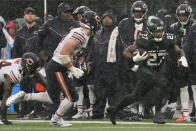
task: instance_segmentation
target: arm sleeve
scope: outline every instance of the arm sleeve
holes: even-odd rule
[[[85,38],[81,33],[75,32],[74,32],[71,37],[71,39],[75,39],[76,41],[80,43],[80,45],[84,44],[85,40]]]

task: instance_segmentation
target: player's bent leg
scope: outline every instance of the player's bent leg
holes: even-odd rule
[[[37,101],[45,103],[53,104],[53,103],[49,96],[47,92],[33,93],[29,93],[27,94],[23,91],[22,91],[18,92],[18,93],[14,95],[9,97],[6,102],[6,105],[9,106],[12,104],[13,104],[23,101]]]
[[[71,124],[65,123],[64,122],[62,118],[62,117],[72,106],[73,104],[74,103],[66,99],[68,98],[65,98],[64,100],[62,100],[59,106],[59,107],[56,112],[52,117],[51,121],[50,122],[51,125],[58,126],[71,126]]]

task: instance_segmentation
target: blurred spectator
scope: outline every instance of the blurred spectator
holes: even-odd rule
[[[13,20],[9,22],[6,26],[7,31],[10,36],[14,39],[15,39],[16,32],[17,30],[16,25],[14,20]]]
[[[26,52],[32,52],[36,54],[37,54],[36,45],[35,45],[37,42],[37,38],[39,26],[36,22],[35,19],[36,19],[35,10],[33,8],[29,7],[25,9],[24,14],[24,18],[26,22],[25,26],[23,27],[18,31],[17,31],[14,43],[14,47],[16,54],[15,58],[16,57],[20,57]]]
[[[107,99],[109,104],[111,106],[112,106],[116,103],[115,99],[117,76],[117,71],[116,67],[118,67],[113,63],[107,63],[107,55],[109,42],[110,36],[114,28],[114,16],[112,12],[108,11],[102,15],[102,29],[98,30],[94,37],[92,49],[89,60],[91,60],[94,73],[94,87],[96,99],[96,102],[94,106],[93,117],[94,118],[103,118],[104,116],[104,111],[106,104]]]
[[[18,30],[19,30],[24,26],[25,26],[26,21],[25,20],[24,18],[17,18],[16,20],[15,18],[15,22],[17,29]]]

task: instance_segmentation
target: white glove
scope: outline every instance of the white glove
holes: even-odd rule
[[[132,71],[137,72],[139,68],[139,65],[133,65],[135,66],[131,68]]]
[[[186,58],[187,57],[183,56],[178,60],[178,64],[183,66],[184,67],[188,67],[188,63]]]
[[[141,55],[140,56],[140,52],[136,52],[138,53],[134,56],[133,57],[133,61],[136,62],[142,61],[146,59],[148,57],[148,53],[146,51]]]
[[[83,76],[84,73],[83,70],[80,69],[73,66],[69,68],[69,73],[68,77],[73,79],[73,76],[77,78],[78,79]]]

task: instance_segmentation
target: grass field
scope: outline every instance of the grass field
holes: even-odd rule
[[[116,126],[115,124],[115,126],[110,123],[110,122],[106,120],[100,121],[91,121],[87,120],[81,121],[68,121],[68,122],[73,124],[73,126],[71,127],[55,127],[50,125],[49,122],[50,121],[42,120],[12,120],[13,124],[14,125],[8,125],[10,126],[0,124],[0,131],[60,131],[64,130],[77,131],[196,131],[196,123],[191,122],[181,123],[174,123],[176,122],[170,120],[167,124],[162,125],[154,124],[148,120],[145,122],[130,122],[118,121]]]

